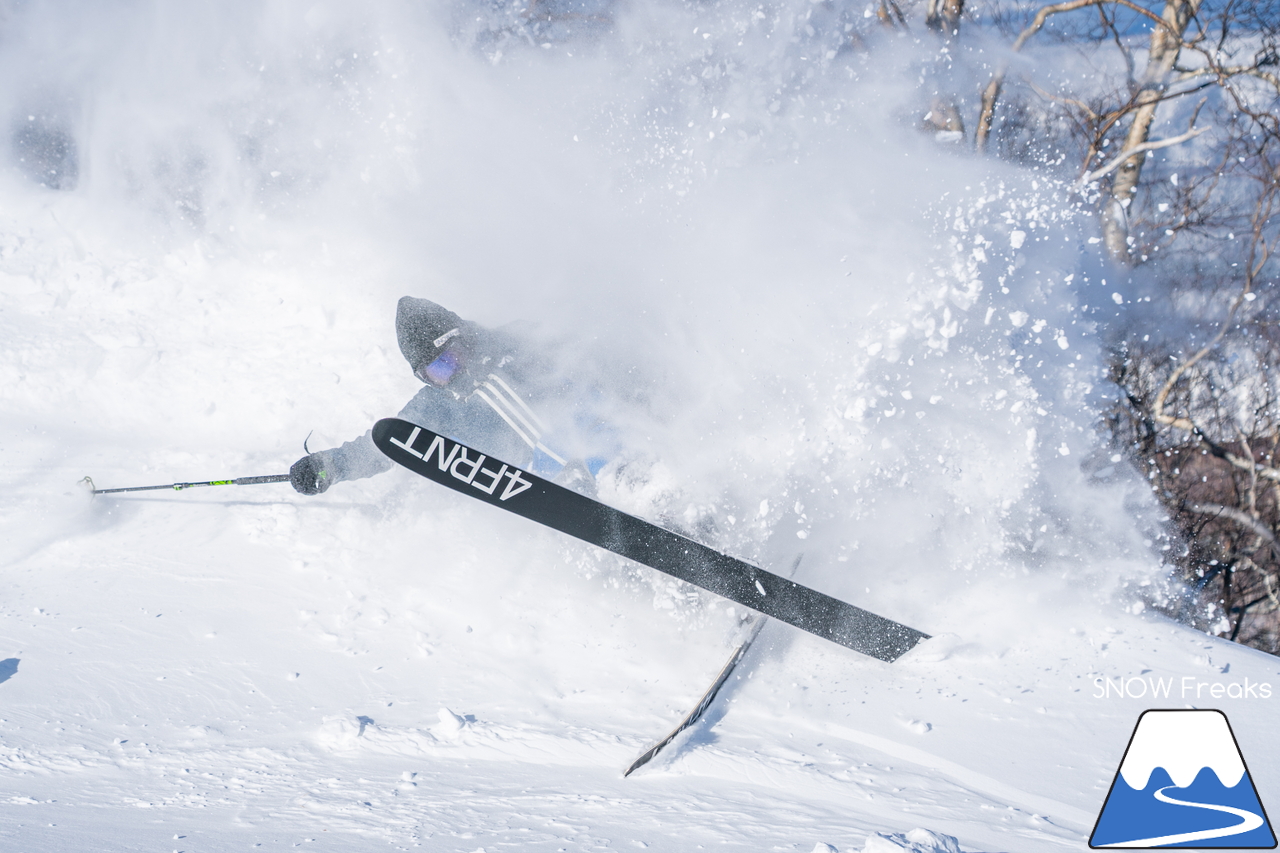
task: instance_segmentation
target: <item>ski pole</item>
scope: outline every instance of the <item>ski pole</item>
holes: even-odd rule
[[[231,479],[196,482],[185,482],[162,485],[101,489],[96,487],[91,478],[87,476],[80,482],[88,487],[94,495],[101,494],[155,490],[181,490],[197,487],[232,485],[249,485],[290,481],[290,474],[280,474],[278,475],[254,476]]]

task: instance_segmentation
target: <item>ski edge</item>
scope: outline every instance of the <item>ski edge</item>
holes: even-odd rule
[[[624,778],[651,761],[682,732],[697,723],[713,703],[720,690],[770,620],[770,617],[756,613],[756,619],[747,636],[732,654],[710,687],[695,706],[677,725],[673,730],[634,760],[623,773]],[[787,577],[793,578],[804,556],[803,552],[794,559]]]
[[[757,624],[753,626],[749,635],[735,650],[720,671],[715,680],[692,710],[663,738],[635,759],[622,773],[624,778],[651,761],[680,734],[697,723],[710,707],[723,686],[770,619],[766,615],[756,614]]]

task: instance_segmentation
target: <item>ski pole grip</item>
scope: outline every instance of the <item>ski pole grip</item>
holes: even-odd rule
[[[291,480],[289,474],[258,476],[237,478],[232,481],[235,485],[248,485],[284,482]]]

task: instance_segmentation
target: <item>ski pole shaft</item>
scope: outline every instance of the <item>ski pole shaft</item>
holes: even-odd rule
[[[158,490],[181,490],[198,487],[230,485],[250,485],[281,482],[286,482],[290,480],[289,474],[256,476],[198,482],[185,482],[162,485],[99,489],[95,486],[91,478],[86,477],[81,482],[88,486],[94,495],[101,494]]]

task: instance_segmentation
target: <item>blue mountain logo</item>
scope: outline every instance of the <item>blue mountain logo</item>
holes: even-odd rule
[[[1149,710],[1141,714],[1088,844],[1093,849],[1191,847],[1199,848],[1272,849],[1278,845],[1226,716],[1218,710]]]

